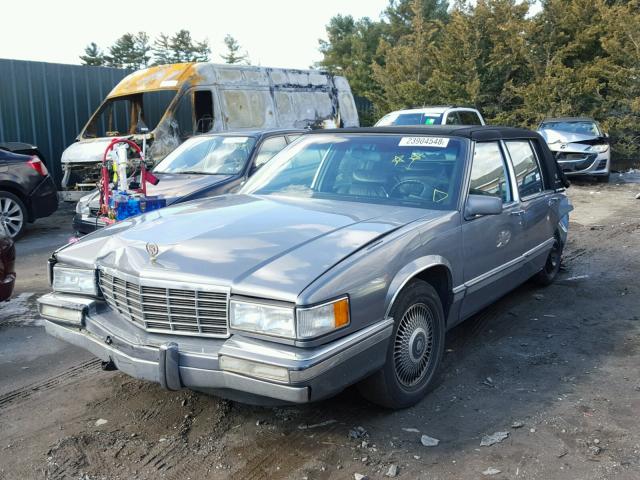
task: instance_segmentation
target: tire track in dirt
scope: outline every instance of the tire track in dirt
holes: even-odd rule
[[[32,396],[33,394],[50,390],[68,382],[94,373],[99,369],[100,363],[100,359],[93,359],[77,365],[66,370],[59,374],[41,381],[33,383],[21,388],[9,392],[0,396],[0,410],[6,409],[17,401],[22,401]]]
[[[306,429],[298,427],[293,431],[283,437],[280,429],[276,431],[263,433],[257,444],[267,444],[267,447],[258,454],[249,459],[244,466],[229,476],[232,480],[267,480],[272,479],[276,464],[286,464],[286,468],[281,475],[286,475],[286,471],[294,471],[296,466],[292,464],[293,456],[289,454],[292,448],[297,452],[310,448],[307,436],[313,432],[313,444],[317,445],[335,435],[337,430],[345,428],[340,421],[331,417],[331,413],[324,408],[316,409],[313,415],[305,416]],[[325,426],[319,426],[324,422],[326,422],[328,418],[335,421]],[[348,418],[352,418],[357,415],[347,413]],[[341,412],[340,416],[344,417],[346,412]],[[301,459],[302,464],[308,459]],[[283,452],[288,452],[284,456]]]

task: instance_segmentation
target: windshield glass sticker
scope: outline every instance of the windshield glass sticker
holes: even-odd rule
[[[399,146],[414,146],[429,147],[446,148],[449,142],[449,138],[439,137],[430,137],[422,136],[420,137],[402,137],[399,143]]]
[[[404,155],[395,155],[393,159],[392,158],[392,163],[396,166],[397,166],[401,163],[404,163]]]
[[[225,137],[222,142],[224,144],[242,144],[246,142],[247,138],[245,137]]]
[[[436,118],[432,117],[425,117],[424,122],[425,125],[434,125],[436,120]]]
[[[438,203],[444,201],[449,196],[448,193],[434,188],[433,192],[433,196],[432,199],[434,203]]]

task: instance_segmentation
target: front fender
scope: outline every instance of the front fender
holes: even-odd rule
[[[449,273],[449,284],[451,287],[451,274],[452,268],[450,262],[445,258],[439,255],[429,255],[417,258],[412,261],[399,270],[389,284],[385,300],[385,318],[388,318],[393,304],[400,292],[406,284],[420,273],[432,267],[441,266],[445,267]]]

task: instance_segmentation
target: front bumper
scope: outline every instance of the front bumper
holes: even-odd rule
[[[610,171],[610,149],[602,153],[592,153],[563,151],[554,151],[558,164],[562,169],[565,175],[569,176],[586,175],[608,175]]]
[[[113,362],[119,370],[133,377],[158,383],[170,390],[185,388],[211,393],[235,400],[258,404],[271,404],[275,402],[302,403],[319,400],[333,395],[382,367],[393,326],[393,319],[383,320],[328,344],[312,348],[303,348],[255,339],[236,334],[227,339],[218,339],[150,333],[140,329],[112,311],[101,302],[75,296],[52,293],[38,299],[42,317],[47,319],[45,326],[47,333],[89,351],[102,360]],[[224,370],[220,366],[222,356],[245,362],[282,369],[288,372],[289,382],[278,382]],[[63,321],[42,311],[46,305],[82,312],[82,321],[76,324]]]
[[[83,234],[88,234],[93,232],[106,226],[106,224],[100,220],[95,216],[76,213],[73,219],[73,227],[74,231]]]

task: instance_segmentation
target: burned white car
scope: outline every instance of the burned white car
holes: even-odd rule
[[[330,396],[355,383],[368,399],[396,409],[417,403],[432,385],[443,353],[445,332],[531,277],[545,285],[555,280],[567,232],[559,220],[570,210],[555,160],[541,137],[532,131],[495,127],[390,127],[316,132],[303,136],[279,153],[236,194],[188,202],[135,217],[89,235],[53,253],[49,266],[53,292],[38,299],[48,333],[86,349],[102,359],[106,368],[116,368],[135,377],[157,382],[169,389],[189,388],[247,402],[311,402]]]

